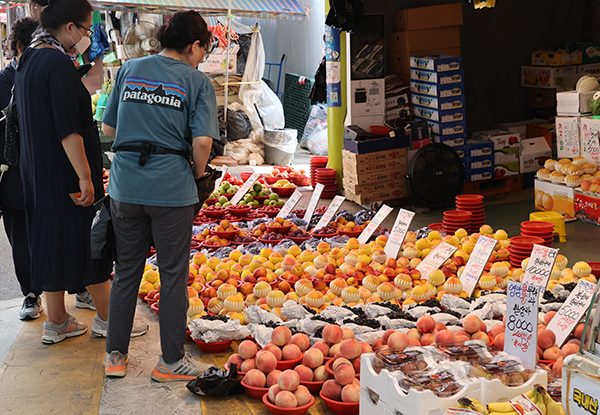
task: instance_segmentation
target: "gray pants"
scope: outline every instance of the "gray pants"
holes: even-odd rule
[[[136,306],[138,288],[143,272],[151,235],[156,249],[161,284],[159,324],[162,353],[165,363],[174,363],[185,356],[184,346],[186,339],[186,314],[188,306],[187,284],[189,271],[188,267],[191,237],[194,214],[193,206],[177,207],[159,207],[119,202],[113,199],[111,203],[111,214],[116,240],[116,263],[109,304],[109,323],[105,351],[110,352],[116,350],[123,354],[127,354]]]

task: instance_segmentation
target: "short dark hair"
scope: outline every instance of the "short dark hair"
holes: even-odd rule
[[[11,57],[17,56],[19,53],[18,46],[19,42],[23,48],[27,47],[31,41],[32,35],[38,27],[38,22],[30,17],[24,17],[14,22],[11,27],[11,32],[9,36],[9,43],[10,47]]]
[[[192,11],[181,11],[174,14],[169,21],[158,29],[157,37],[163,48],[172,49],[180,53],[184,52],[185,48],[197,41],[203,46],[208,46],[212,36],[204,19],[198,12]]]
[[[81,24],[88,20],[89,16],[92,12],[93,8],[87,0],[31,0],[44,8],[40,15],[40,22],[42,27],[47,30],[54,30],[60,28],[61,26],[70,22]]]

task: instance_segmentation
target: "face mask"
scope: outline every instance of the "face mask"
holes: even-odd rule
[[[91,41],[89,37],[85,36],[75,45],[76,51],[77,49],[78,54],[83,54],[88,48],[91,44]]]

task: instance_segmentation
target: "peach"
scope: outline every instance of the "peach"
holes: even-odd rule
[[[329,349],[329,356],[332,357],[336,355],[340,350],[341,343],[334,343]]]
[[[415,328],[411,328],[406,332],[407,337],[412,338],[418,340],[421,338],[422,334],[419,330]]]
[[[573,332],[573,336],[577,339],[581,340],[582,337],[585,324],[583,323],[579,323],[575,328]]]
[[[307,350],[310,346],[310,341],[307,335],[302,333],[297,333],[292,336],[290,344],[294,344],[298,346],[299,347],[301,352],[303,352]]]
[[[342,356],[350,360],[360,356],[362,349],[360,342],[353,338],[347,339],[342,341],[340,345],[340,352]]]
[[[286,408],[294,408],[298,406],[297,400],[294,394],[290,391],[282,390],[276,395],[274,404],[279,407]]]
[[[538,344],[537,349],[537,355],[540,357],[538,358],[542,358],[543,354],[543,350]]]
[[[293,344],[288,344],[283,347],[282,352],[282,360],[293,360],[297,359],[301,357],[302,353],[300,349],[297,345]]]
[[[440,322],[436,322],[435,326],[435,330],[441,331],[443,330],[447,330],[447,329],[446,325]]]
[[[320,341],[316,343],[310,348],[316,348],[320,350],[322,352],[323,356],[328,356],[329,354],[329,347],[324,341]]]
[[[263,351],[257,355],[255,361],[257,368],[264,373],[269,373],[275,369],[277,363],[277,359],[273,353],[267,351]]]
[[[312,381],[313,379],[313,371],[308,367],[303,365],[299,365],[294,368],[294,369],[298,374],[300,378],[301,381]]]
[[[348,364],[351,365],[351,362],[347,359],[342,357],[340,358],[336,358],[333,363],[332,366],[332,370],[333,370],[337,369],[340,365],[344,364]]]
[[[549,312],[545,314],[543,320],[545,325],[547,326],[555,315],[556,315],[556,311],[549,311]]]
[[[394,333],[397,331],[389,329],[385,331],[382,337],[383,343],[387,344],[388,342],[389,337]]]
[[[324,381],[329,380],[330,376],[326,369],[324,365],[323,365],[316,368],[313,373],[313,380],[316,381]]]
[[[449,330],[442,330],[437,333],[435,337],[435,344],[453,343],[455,342],[455,338],[454,333],[453,333]]]
[[[341,398],[342,402],[350,403],[353,402],[359,402],[360,390],[360,386],[355,384],[350,384],[345,386],[344,386],[341,392]]]
[[[229,357],[227,361],[227,362],[229,366],[232,362],[233,363],[236,365],[238,371],[240,371],[241,366],[244,360],[238,353],[234,353]]]
[[[420,342],[422,346],[427,346],[435,343],[435,334],[431,333],[426,333],[421,337]]]
[[[360,358],[360,356],[352,360],[352,364],[354,369],[356,373],[360,373],[361,356]]]
[[[250,340],[243,340],[239,345],[238,352],[240,357],[245,360],[245,359],[249,359],[254,358],[257,352],[257,344]]]
[[[500,333],[494,337],[494,347],[499,350],[503,351],[505,339],[505,335],[503,331],[502,333]]]
[[[278,379],[282,372],[282,371],[275,369],[268,374],[266,379],[267,387],[270,387],[277,384],[278,383]]]
[[[552,368],[552,372],[556,374],[562,375],[562,369],[564,358],[561,356],[560,356],[553,365]]]
[[[414,346],[421,346],[420,340],[418,340],[414,338],[409,338],[409,347]]]
[[[342,387],[335,379],[330,379],[325,381],[323,385],[321,390],[324,396],[328,398],[333,400],[340,401],[341,399],[341,395]]]
[[[296,390],[299,384],[300,378],[299,374],[293,370],[289,369],[282,372],[278,379],[278,384],[282,391],[292,391]]]
[[[393,334],[389,336],[387,344],[388,344],[390,348],[395,349],[403,349],[409,346],[409,337],[405,334],[401,332],[394,332]]]
[[[342,330],[343,332],[343,336],[342,338],[343,340],[348,339],[354,339],[354,333],[351,329],[347,328],[343,328]]]
[[[538,332],[538,344],[542,349],[546,349],[552,347],[554,344],[556,340],[555,334],[551,330],[545,329],[540,329]]]
[[[498,325],[491,329],[489,333],[494,338],[500,334],[505,332],[505,328],[504,325]]]
[[[490,343],[490,339],[486,332],[480,331],[475,332],[477,333],[472,334],[471,339],[476,340],[480,340],[484,342],[486,344]]]
[[[543,357],[541,357],[545,360],[550,360],[554,361],[558,359],[561,355],[561,349],[557,347],[551,347],[543,351]]]
[[[365,342],[361,342],[361,354],[368,353],[374,352],[371,346],[367,343]]]
[[[475,333],[481,329],[481,322],[480,318],[475,315],[467,315],[463,320],[462,326],[467,333],[471,334]]]
[[[264,388],[266,384],[266,378],[265,374],[261,371],[257,369],[252,369],[244,377],[244,381],[247,385],[257,387]]]
[[[261,350],[263,351],[267,351],[271,353],[275,356],[277,361],[281,361],[283,357],[282,355],[282,351],[280,348],[273,344],[268,344]],[[258,354],[257,355],[261,352],[260,351],[256,353]]]
[[[342,328],[337,325],[333,324],[328,324],[330,325],[325,326],[322,332],[322,336],[323,340],[327,343],[332,344],[340,343],[343,339],[343,332]]]
[[[463,330],[464,329],[460,329],[454,332],[455,336],[457,336],[461,335],[470,337],[470,334]]]
[[[297,406],[303,406],[308,404],[311,400],[311,396],[310,392],[306,386],[300,385],[293,393],[297,400]]]
[[[572,339],[568,341],[567,344],[577,344],[575,345],[580,346],[581,342],[579,339]]]
[[[356,373],[352,365],[344,364],[340,364],[334,371],[334,378],[339,384],[343,386],[352,383],[355,377]]]
[[[324,358],[323,354],[320,349],[313,347],[305,352],[302,360],[302,364],[312,369],[314,369],[322,365]]]
[[[277,384],[275,384],[269,387],[268,395],[269,399],[273,404],[275,402],[276,396],[281,390]]]
[[[579,346],[575,344],[571,343],[572,344],[565,344],[561,349],[561,355],[563,359],[572,354],[575,354],[579,352]]]
[[[272,332],[271,339],[274,344],[281,347],[290,343],[292,335],[290,329],[284,326],[280,326],[275,328]]]
[[[239,369],[239,371],[243,372],[247,372],[253,369],[254,369],[258,368],[256,366],[255,359],[253,358],[251,359],[246,359],[241,365]]]
[[[485,323],[486,322],[481,321],[481,326],[480,331],[487,332],[487,327]]]
[[[430,333],[434,331],[435,329],[436,323],[434,319],[429,315],[422,315],[417,321],[417,329],[422,333]]]

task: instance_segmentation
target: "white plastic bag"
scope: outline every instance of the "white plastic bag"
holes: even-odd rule
[[[307,138],[306,143],[307,148],[312,154],[319,155],[328,155],[328,133],[327,124],[325,123],[317,126],[311,135]]]
[[[255,128],[262,125],[266,128],[284,128],[285,124],[283,105],[276,95],[262,80],[264,74],[265,60],[265,53],[259,24],[257,23],[254,30],[245,70],[240,89],[239,98],[243,103],[247,113],[252,113],[249,118]],[[256,112],[255,108],[258,108],[260,115]]]

